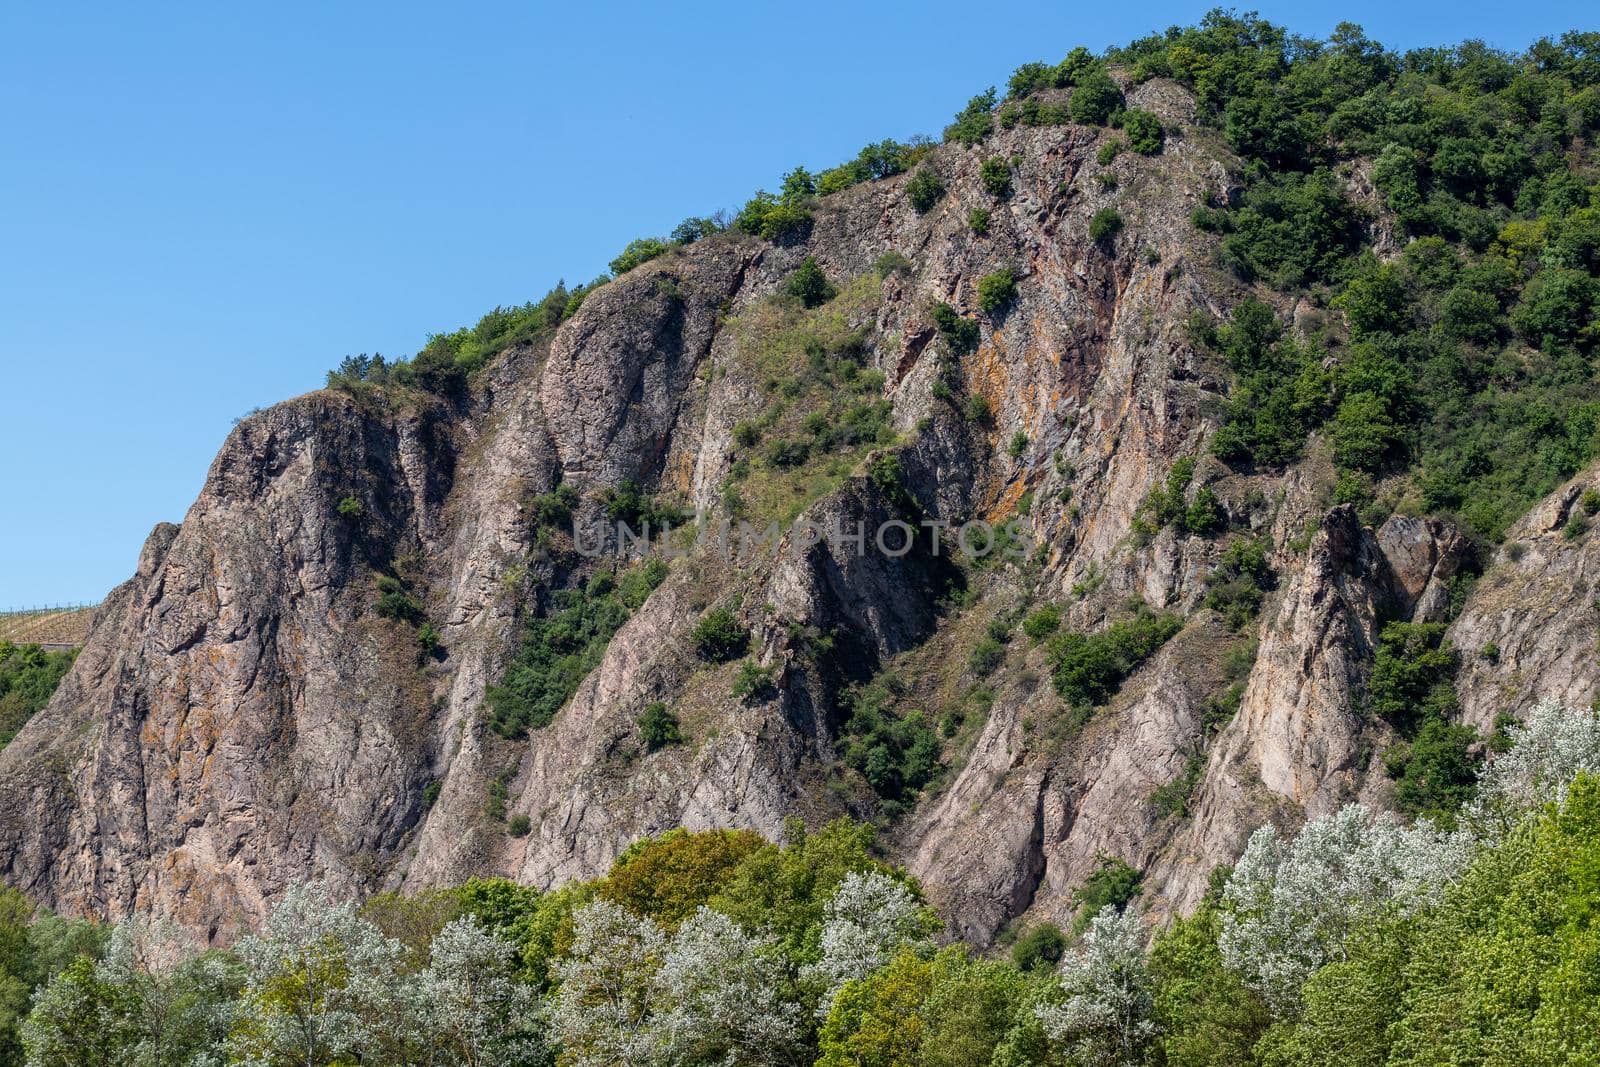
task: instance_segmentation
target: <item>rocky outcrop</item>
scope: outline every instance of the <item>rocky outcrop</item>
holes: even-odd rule
[[[679,825],[749,827],[777,837],[787,817],[877,816],[884,807],[834,755],[850,687],[892,668],[929,716],[948,706],[944,779],[884,836],[962,933],[981,941],[1021,915],[1066,919],[1077,887],[1107,855],[1139,867],[1154,911],[1188,907],[1262,820],[1292,820],[1386,790],[1373,758],[1390,737],[1358,712],[1377,630],[1387,618],[1443,619],[1460,602],[1473,554],[1447,523],[1400,518],[1368,530],[1349,507],[1327,507],[1331,477],[1320,451],[1286,472],[1234,472],[1205,459],[1196,476],[1222,499],[1237,535],[1263,537],[1278,581],[1258,619],[1237,634],[1203,602],[1222,542],[1136,524],[1143,502],[1180,456],[1203,455],[1227,387],[1225,371],[1189,340],[1192,313],[1219,314],[1241,297],[1188,219],[1198,202],[1232,195],[1231,159],[1188,129],[1194,103],[1178,86],[1153,80],[1135,94],[1171,128],[1162,154],[1096,161],[1108,131],[1071,126],[1001,130],[979,151],[944,145],[929,156],[948,192],[926,215],[908,204],[902,175],[820,200],[808,233],[782,244],[729,233],[668,254],[594,291],[550,339],[508,349],[461,396],[443,399],[397,388],[313,393],[244,420],[226,442],[183,526],[156,530],[133,578],[108,600],[62,690],[0,755],[0,874],[52,908],[104,916],[155,910],[226,941],[295,879],[324,878],[346,892],[438,885],[493,872],[543,886],[597,874],[634,839]],[[791,531],[776,549],[733,557],[702,538],[624,625],[552,723],[516,740],[490,730],[484,701],[516,652],[522,623],[564,590],[626,563],[577,553],[570,532],[540,524],[531,499],[563,483],[579,491],[579,522],[600,521],[606,492],[628,484],[716,520],[729,514],[729,477],[752,462],[734,427],[767,411],[795,376],[754,332],[787,278],[808,255],[853,296],[837,312],[897,438],[839,455],[768,507],[828,531],[1028,516],[1038,547],[1010,564],[960,565],[923,535],[904,557]],[[1533,692],[1592,699],[1595,589],[1588,541],[1560,534],[1582,485],[1576,482],[1517,529],[1451,628],[1470,658],[1462,689],[1467,719],[1480,725]],[[1130,598],[1185,616],[1185,627],[1086,722],[1065,713],[1043,648],[1016,637],[988,679],[967,665],[987,622],[1044,599],[1063,604],[1067,626],[1090,632],[1126,615]],[[688,634],[710,606],[736,611],[773,692],[733,696],[735,666],[699,659]],[[646,752],[636,720],[656,700],[675,708],[688,743]],[[932,303],[947,303],[981,327],[975,352],[953,352],[932,323]],[[978,308],[978,281],[1004,267],[1018,276],[1016,299],[987,313]],[[1012,195],[996,201],[977,173],[990,155],[1012,160]],[[1126,223],[1114,242],[1090,241],[1089,219],[1113,206]],[[1243,679],[1237,714],[1218,716],[1219,698]],[[378,610],[386,594],[414,598],[413,610]],[[992,211],[987,235],[967,223],[976,206]]]

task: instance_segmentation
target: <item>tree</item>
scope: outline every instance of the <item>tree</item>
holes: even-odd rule
[[[1146,110],[1130,109],[1124,113],[1123,128],[1128,140],[1129,147],[1143,155],[1153,155],[1159,153],[1163,147],[1164,131],[1160,118]]]
[[[1091,240],[1098,244],[1109,244],[1123,228],[1123,221],[1119,213],[1113,208],[1107,207],[1099,210],[1092,216],[1088,232]]]
[[[657,701],[646,705],[638,720],[641,739],[645,745],[647,752],[654,752],[669,745],[680,744],[682,740],[679,720],[664,702]]]
[[[702,658],[712,662],[725,662],[742,655],[748,645],[749,635],[732,612],[725,608],[716,608],[706,613],[698,622],[691,632],[691,638],[698,653]]]
[[[1375,817],[1362,805],[1347,805],[1338,813],[1308,822],[1294,838],[1285,842],[1270,824],[1255,831],[1227,882],[1223,896],[1226,908],[1218,941],[1224,962],[1279,1013],[1292,1013],[1298,1005],[1301,986],[1323,964],[1343,957],[1346,939],[1357,925],[1389,910],[1402,915],[1437,902],[1465,868],[1471,856],[1471,839],[1463,833],[1445,834],[1424,823],[1407,829],[1387,816]]]
[[[580,907],[573,915],[574,937],[570,955],[553,966],[560,985],[553,999],[552,1030],[572,1067],[643,1067],[656,1063],[656,1036],[650,1026],[650,989],[666,947],[666,936],[651,919],[637,917],[621,906],[603,899]]]
[[[516,968],[517,946],[481,926],[473,917],[463,916],[447,924],[432,940],[428,965],[417,978],[415,1000],[420,1014],[415,1035],[429,1062],[445,1062],[477,1067],[547,1064],[551,1058],[542,1038],[543,1016],[532,989],[517,979]]]
[[[135,1018],[136,1006],[131,992],[100,976],[92,959],[78,958],[42,991],[20,1032],[30,1067],[133,1067],[140,1062],[137,1049],[143,1036]]]
[[[744,860],[763,847],[761,836],[747,830],[713,830],[690,832],[680,827],[634,843],[615,861],[606,877],[595,885],[597,894],[671,930],[722,891]]]
[[[1073,122],[1083,125],[1105,125],[1122,105],[1122,94],[1116,84],[1102,68],[1095,67],[1092,71],[1078,75],[1068,102],[1069,114]]]
[[[655,238],[640,238],[631,241],[619,255],[609,263],[611,274],[618,276],[670,251],[670,245]]]
[[[360,1056],[384,1043],[406,1004],[402,980],[405,951],[401,943],[385,937],[370,923],[359,917],[352,903],[330,903],[324,885],[293,884],[268,917],[260,933],[241,938],[236,949],[245,966],[245,983],[227,1048],[236,1060],[251,1064],[296,1063],[312,1066],[347,1056]]]
[[[945,193],[944,183],[931,167],[926,164],[916,170],[905,185],[908,201],[918,214],[926,214]]]
[[[866,977],[907,945],[923,945],[937,926],[937,919],[904,885],[880,872],[848,873],[827,905],[820,938],[821,958],[803,971],[803,976],[823,990],[817,1014],[827,1016],[835,996],[848,982]]]
[[[1475,797],[1463,813],[1463,821],[1479,833],[1495,840],[1504,835],[1528,813],[1549,804],[1562,802],[1570,783],[1581,773],[1600,777],[1600,717],[1592,711],[1567,708],[1548,698],[1535,704],[1524,723],[1511,725],[1507,731],[1510,748],[1493,757],[1481,773]]]
[[[800,1046],[802,1012],[797,1004],[782,998],[789,979],[773,938],[747,935],[730,917],[702,906],[675,932],[654,980],[652,999],[655,1005],[653,1026],[660,1034],[660,1045],[668,1050],[667,1063],[715,1063],[735,1067],[759,1067],[788,1061]]]
[[[1144,953],[1144,926],[1133,910],[1121,910],[1109,904],[1094,916],[1079,948],[1063,963],[1058,980],[1065,995],[1063,1003],[1037,1008],[1037,1013],[1051,1042],[1064,1046],[1073,1063],[1135,1065],[1142,1063],[1144,1050],[1156,1033],[1152,1015],[1153,985]]]
[[[980,308],[987,313],[994,314],[1011,302],[1016,292],[1016,272],[1009,267],[984,276],[980,279],[978,287],[978,300]]]
[[[813,257],[807,256],[785,284],[785,289],[788,294],[800,300],[806,308],[814,308],[832,299],[837,292]]]

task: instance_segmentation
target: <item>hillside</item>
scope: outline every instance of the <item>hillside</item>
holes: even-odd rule
[[[797,170],[730,220],[700,219],[626,249],[610,279],[493,314],[397,365],[351,358],[318,390],[242,420],[182,524],[153,531],[132,579],[108,598],[61,689],[0,754],[0,871],[39,904],[105,919],[154,911],[222,943],[262,919],[293,882],[317,878],[350,897],[499,875],[542,888],[601,876],[633,841],[677,827],[749,829],[779,841],[787,821],[870,820],[954,932],[985,945],[1011,926],[1075,921],[1085,887],[1130,869],[1151,922],[1193,910],[1261,824],[1291,828],[1352,801],[1450,820],[1468,793],[1485,738],[1544,696],[1585,708],[1596,698],[1597,454],[1593,314],[1600,297],[1600,218],[1591,142],[1600,119],[1600,77],[1591,34],[1507,56],[1473,45],[1396,56],[1349,29],[1314,47],[1262,23],[1216,17],[1197,28],[1019,70],[1004,94],[979,95],[936,144],[883,142],[820,176]],[[710,537],[648,561],[588,554],[572,527],[667,520],[690,511],[721,521],[921,530],[901,556],[786,529],[782,551],[730,556]],[[936,550],[932,527],[1026,520],[1013,553]]]

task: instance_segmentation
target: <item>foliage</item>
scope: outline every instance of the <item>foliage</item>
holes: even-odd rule
[[[950,305],[941,302],[933,305],[931,311],[933,323],[951,354],[959,356],[969,353],[976,348],[979,340],[980,330],[978,322],[961,317]]]
[[[1437,902],[1472,857],[1470,843],[1464,836],[1441,833],[1426,823],[1407,829],[1386,816],[1375,817],[1361,805],[1348,805],[1335,814],[1310,821],[1291,841],[1284,841],[1270,824],[1256,831],[1227,881],[1223,899],[1227,906],[1218,943],[1225,964],[1278,1013],[1297,1006],[1302,985],[1320,966],[1339,957],[1353,929],[1384,914],[1412,912]]]
[[[749,644],[749,634],[733,612],[725,608],[715,608],[705,613],[691,631],[690,638],[699,657],[711,662],[725,662],[743,654]]]
[[[1448,723],[1437,715],[1426,717],[1413,740],[1397,744],[1385,755],[1384,770],[1395,782],[1395,804],[1403,814],[1413,817],[1423,817],[1443,826],[1453,826],[1456,812],[1471,798],[1476,782],[1478,765],[1483,757],[1473,749],[1480,739],[1476,730],[1468,726]]]
[[[682,738],[679,721],[664,702],[650,702],[639,715],[638,724],[641,738],[648,752],[654,752],[664,747],[682,743]]]
[[[1106,125],[1122,106],[1122,93],[1103,68],[1097,67],[1079,74],[1074,79],[1074,87],[1068,102],[1068,111],[1073,122],[1084,125]]]
[[[1231,630],[1240,631],[1257,614],[1266,592],[1276,587],[1276,577],[1268,562],[1267,555],[1268,544],[1265,538],[1239,538],[1230,542],[1224,550],[1217,564],[1206,576],[1206,593],[1202,606],[1220,612]]]
[[[76,659],[77,650],[47,651],[36,645],[17,646],[0,640],[0,748],[4,747],[37,711],[42,709]]]
[[[712,830],[695,833],[677,828],[659,836],[634,843],[616,860],[607,876],[595,885],[597,896],[621,905],[671,930],[723,891],[741,863],[764,845],[762,838],[746,830]]]
[[[810,230],[813,219],[807,208],[790,200],[782,200],[764,191],[759,191],[744,206],[732,221],[731,227],[744,233],[781,243],[786,243],[801,237]]]
[[[831,284],[814,258],[808,255],[785,283],[785,291],[797,299],[807,308],[815,308],[832,299],[837,293],[837,289]]]
[[[515,739],[548,725],[586,677],[599,663],[612,636],[666,577],[666,566],[661,560],[649,560],[619,575],[602,572],[591,579],[585,589],[564,589],[553,593],[544,612],[526,619],[518,652],[499,684],[488,687],[489,727],[502,736]]]
[[[630,242],[620,254],[609,263],[609,268],[613,276],[619,276],[669,251],[671,246],[664,242],[654,238],[639,238]]]
[[[1235,376],[1221,426],[1213,440],[1213,452],[1226,461],[1278,465],[1293,461],[1301,454],[1307,434],[1322,422],[1328,411],[1331,386],[1315,350],[1285,337],[1280,323],[1269,306],[1250,297],[1236,306],[1228,323],[1214,333],[1202,328],[1203,339],[1217,346]]]
[[[980,308],[987,313],[994,314],[1010,303],[1015,296],[1017,279],[1015,271],[1009,267],[983,276],[978,282],[978,300]]]
[[[975,206],[969,210],[967,218],[968,225],[973,233],[981,236],[989,233],[991,214],[989,209]]]
[[[1455,711],[1457,704],[1453,681],[1458,662],[1456,653],[1445,637],[1446,625],[1439,623],[1394,623],[1387,624],[1381,631],[1368,691],[1368,708],[1375,715],[1408,732],[1415,730],[1428,718],[1447,718]]]
[[[944,132],[944,139],[970,146],[981,142],[993,129],[993,113],[997,99],[995,89],[991,87],[983,93],[973,97]]]
[[[1160,119],[1150,112],[1138,109],[1131,109],[1123,112],[1122,125],[1130,148],[1142,155],[1155,155],[1161,151],[1164,139],[1164,131]]]
[[[1107,908],[1124,909],[1138,893],[1143,874],[1122,859],[1101,853],[1096,855],[1096,866],[1072,897],[1079,908],[1079,919],[1075,926],[1074,933],[1080,933],[1089,926],[1090,922]]]
[[[1464,813],[1465,821],[1483,836],[1494,838],[1504,835],[1528,813],[1563,801],[1568,784],[1583,773],[1600,779],[1600,716],[1594,711],[1569,708],[1549,699],[1536,703],[1523,723],[1511,723],[1504,731],[1504,744],[1490,746],[1494,752],[1487,767],[1482,770],[1476,794]]]
[[[854,688],[845,695],[846,717],[840,733],[839,752],[845,764],[860,773],[878,796],[884,799],[887,812],[897,814],[938,774],[941,752],[938,739],[922,708],[903,709],[898,706],[905,692],[901,681],[893,675],[882,675],[868,683]]]
[[[984,160],[979,169],[979,178],[986,191],[995,198],[1002,199],[1010,195],[1012,186],[1010,162],[1002,157],[991,157]]]
[[[1038,644],[1059,630],[1062,620],[1062,611],[1059,605],[1051,603],[1039,606],[1024,618],[1021,628],[1023,632],[1033,643]]]
[[[1123,228],[1124,221],[1116,209],[1108,207],[1097,210],[1091,219],[1088,231],[1090,239],[1097,244],[1109,244]]]
[[[918,214],[927,214],[945,193],[945,187],[937,172],[925,164],[915,171],[905,185],[908,201]]]
[[[1134,617],[1117,622],[1094,634],[1066,632],[1051,638],[1047,646],[1056,690],[1068,704],[1078,709],[1087,709],[1106,702],[1118,690],[1125,679],[1182,628],[1182,619],[1177,615],[1152,613],[1142,608]]]
[[[1153,983],[1144,951],[1144,927],[1136,913],[1109,904],[1095,913],[1079,948],[1064,963],[1058,976],[1065,999],[1059,1004],[1038,1009],[1038,1015],[1050,1040],[1064,1046],[1072,1062],[1134,1064],[1141,1062],[1144,1050],[1155,1036]]]

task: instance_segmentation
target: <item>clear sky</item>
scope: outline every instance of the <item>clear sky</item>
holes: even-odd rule
[[[631,237],[668,232],[682,217],[734,206],[796,164],[830,166],[883,136],[935,135],[967,98],[1029,59],[1057,59],[1077,43],[1096,49],[1202,15],[1205,3],[808,3],[322,4],[0,4],[0,608],[98,598],[128,576],[152,524],[181,520],[235,417],[320,385],[325,371],[347,353],[413,354],[428,334],[472,322],[491,306],[535,299],[559,278],[589,280]],[[1262,13],[1299,33],[1319,36],[1348,19],[1393,48],[1478,38],[1509,49],[1570,28],[1596,29],[1587,4],[1261,3]]]

